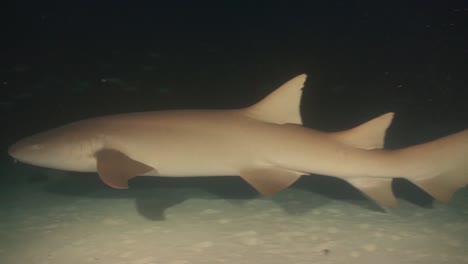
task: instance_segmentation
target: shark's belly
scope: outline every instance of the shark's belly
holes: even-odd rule
[[[259,159],[255,154],[252,144],[235,138],[229,138],[223,135],[206,135],[194,137],[192,133],[190,135],[175,137],[159,137],[159,140],[133,140],[130,145],[116,147],[131,158],[154,168],[155,170],[144,175],[148,176],[189,177],[194,176],[231,176],[238,175],[243,168],[248,168],[254,166],[253,164],[258,163]]]
[[[229,153],[220,153],[217,150],[212,152],[206,149],[196,151],[187,151],[183,153],[167,155],[156,160],[147,159],[144,163],[145,163],[156,169],[156,171],[150,173],[151,176],[186,177],[209,176],[230,176],[239,175],[241,168],[248,167],[250,166],[251,161],[242,157],[242,153],[236,154],[231,152]]]

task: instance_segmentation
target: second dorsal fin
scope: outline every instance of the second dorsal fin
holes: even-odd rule
[[[328,134],[337,140],[348,145],[359,148],[366,149],[379,149],[383,148],[384,144],[385,137],[387,130],[391,124],[391,123],[395,114],[390,112],[375,118],[369,121],[354,128],[344,131],[332,133]]]

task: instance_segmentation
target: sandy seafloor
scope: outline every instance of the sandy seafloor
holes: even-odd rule
[[[68,174],[63,172],[35,169],[29,166],[4,162],[0,170],[5,183],[1,185],[0,236],[0,263],[66,264],[103,263],[121,264],[258,263],[278,264],[289,263],[377,263],[381,264],[408,263],[434,264],[451,263],[468,263],[468,189],[460,190],[449,204],[434,203],[432,208],[422,207],[399,198],[399,208],[385,212],[377,211],[370,201],[362,200],[332,199],[317,193],[295,186],[271,198],[257,197],[250,187],[235,177],[214,179],[168,179],[154,178],[134,179],[129,190],[122,191],[112,190],[100,183],[96,175]]]

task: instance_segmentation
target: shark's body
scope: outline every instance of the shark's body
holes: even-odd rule
[[[57,169],[86,172],[98,172],[104,182],[114,188],[128,188],[127,181],[137,175],[178,177],[183,176],[240,176],[263,194],[270,195],[288,187],[304,174],[320,174],[338,177],[347,181],[384,206],[395,207],[396,201],[391,189],[392,178],[405,177],[441,201],[448,201],[456,190],[468,184],[468,130],[428,143],[396,151],[382,151],[385,133],[393,117],[393,113],[385,114],[351,130],[337,133],[324,133],[303,127],[299,109],[302,91],[306,76],[300,75],[286,83],[260,102],[250,107],[236,110],[191,110],[132,113],[101,117],[80,121],[23,139],[11,147],[9,152],[15,159],[35,165]]]

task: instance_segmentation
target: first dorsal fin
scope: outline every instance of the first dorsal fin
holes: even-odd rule
[[[300,105],[302,93],[302,89],[306,80],[307,76],[306,74],[302,74],[295,77],[287,82],[256,104],[245,109],[247,115],[253,118],[266,122],[281,124],[289,123],[298,124],[302,124],[302,120],[300,112]]]

